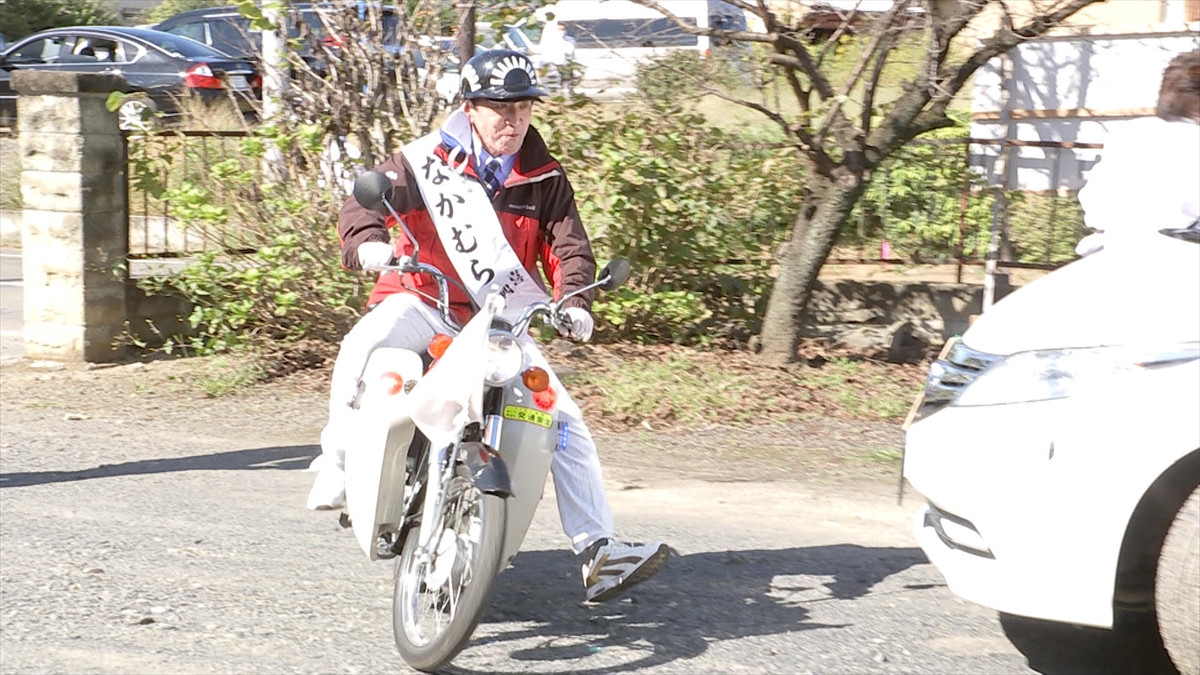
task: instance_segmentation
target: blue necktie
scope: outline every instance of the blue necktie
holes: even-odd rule
[[[501,167],[500,159],[492,158],[485,165],[480,174],[480,177],[490,197],[494,196],[501,186],[498,175]]]

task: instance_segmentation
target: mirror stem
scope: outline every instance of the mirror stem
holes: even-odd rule
[[[414,265],[419,264],[419,243],[408,228],[404,221],[395,210],[388,199],[384,198],[382,202],[388,211],[395,219],[413,247],[413,252],[411,256],[411,260]]]

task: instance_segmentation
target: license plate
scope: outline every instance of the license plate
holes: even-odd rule
[[[250,88],[249,83],[246,77],[241,75],[234,75],[229,78],[230,86],[236,90],[245,90]]]

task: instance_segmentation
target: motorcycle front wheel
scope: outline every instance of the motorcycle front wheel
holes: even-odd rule
[[[451,480],[438,527],[433,534],[432,554],[424,561],[419,550],[419,526],[409,528],[397,563],[393,607],[393,628],[396,645],[404,661],[417,670],[432,672],[450,662],[467,644],[492,596],[499,567],[504,537],[506,506],[505,498],[480,492],[468,477],[459,475]]]

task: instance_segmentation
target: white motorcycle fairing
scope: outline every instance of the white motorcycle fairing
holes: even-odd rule
[[[409,407],[404,399],[410,397],[411,383],[418,383],[422,379],[423,367],[421,356],[409,350],[382,347],[372,352],[362,377],[364,388],[359,397],[359,409],[355,412],[361,420],[357,426],[351,452],[346,452],[345,467],[347,509],[357,541],[372,561],[377,559],[376,540],[382,530],[398,530],[403,516],[404,487],[406,483],[406,458],[416,427],[408,411]],[[398,391],[393,392],[397,381],[395,374],[402,380]]]
[[[421,357],[409,350],[382,348],[374,351],[363,374],[364,388],[357,413],[362,419],[352,451],[346,457],[347,510],[359,544],[372,561],[378,559],[376,543],[380,534],[399,532],[403,520],[408,450],[417,428],[429,439],[431,462],[446,447],[457,444],[467,423],[480,422],[485,428],[484,441],[500,456],[512,485],[508,495],[501,569],[516,557],[543,493],[556,447],[565,445],[572,431],[559,419],[557,403],[542,409],[519,377],[503,387],[498,410],[483,411],[485,362],[487,358],[488,332],[499,304],[489,301],[454,340],[443,356],[422,376]],[[521,345],[533,362],[536,348],[532,340],[524,338]],[[564,392],[560,380],[551,374],[551,385],[555,392]],[[395,391],[396,374],[403,378],[404,386]]]
[[[417,427],[429,438],[431,449],[440,449],[457,442],[467,423],[482,421],[483,365],[490,323],[503,300],[498,299],[486,303],[455,338],[441,358],[424,375],[420,356],[409,350],[383,347],[372,352],[362,377],[364,389],[360,395],[357,415],[360,419],[351,451],[346,453],[345,468],[347,509],[357,541],[371,560],[377,560],[376,540],[382,532],[397,532],[402,524],[407,453]],[[396,389],[396,375],[403,379],[400,387]]]

